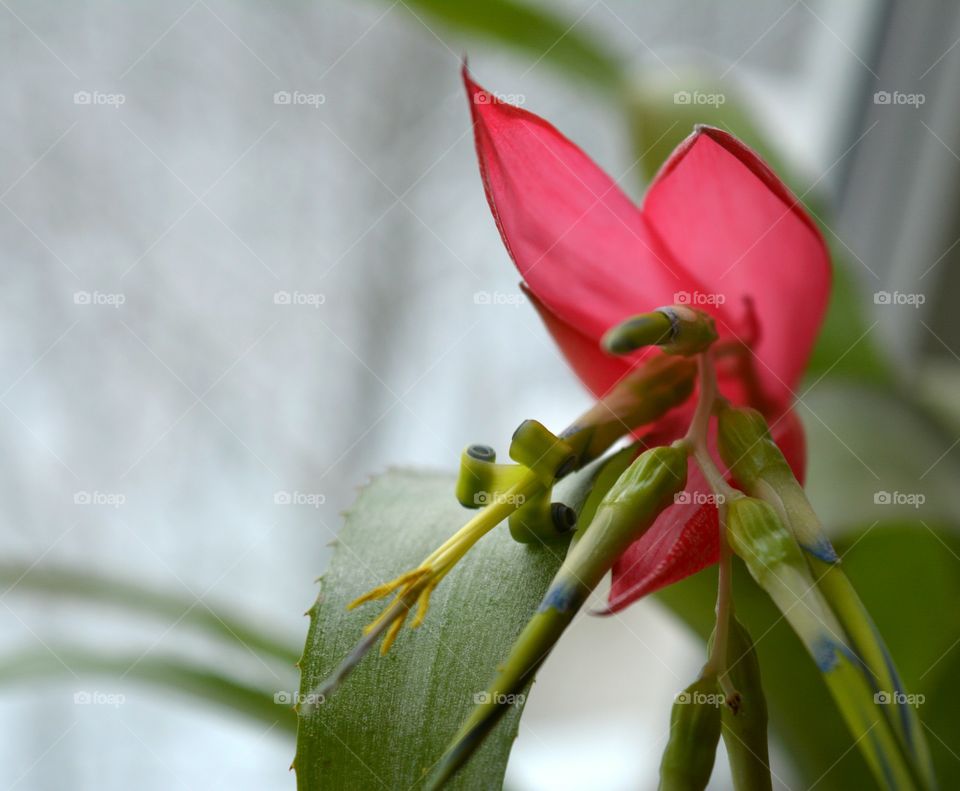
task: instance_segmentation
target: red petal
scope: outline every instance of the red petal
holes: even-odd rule
[[[631,369],[631,364],[623,358],[598,353],[597,341],[588,337],[552,312],[525,284],[520,284],[525,294],[536,309],[545,326],[577,376],[599,400]]]
[[[642,597],[683,579],[717,562],[719,557],[717,508],[706,500],[711,491],[698,467],[691,461],[688,468],[687,503],[676,503],[665,509],[646,533],[629,547],[613,566],[611,588],[606,609],[598,612],[606,614],[620,610]],[[804,436],[801,424],[791,410],[771,424],[771,433],[798,477],[802,482],[805,462]],[[671,421],[671,425],[658,428],[656,436],[650,435],[647,441],[651,444],[663,444],[681,436],[689,419],[689,415]],[[719,467],[724,469],[714,449],[712,454]]]
[[[599,612],[606,614],[618,611],[640,598],[661,588],[679,581],[719,561],[719,533],[716,507],[709,503],[710,488],[696,464],[691,459],[688,470],[688,482],[685,492],[691,501],[684,503],[675,503],[662,512],[649,530],[628,548],[614,564],[607,609]]]
[[[792,400],[792,390],[804,369],[826,307],[830,284],[829,255],[820,233],[792,194],[756,154],[726,132],[703,126],[678,147],[657,176],[644,201],[643,210],[651,225],[658,230],[665,246],[678,263],[696,274],[710,295],[722,295],[729,313],[751,298],[761,333],[754,350],[758,361],[757,372],[764,389],[782,408]],[[716,313],[722,334],[742,332],[722,315]]]
[[[678,266],[635,205],[587,155],[541,117],[500,101],[474,83],[464,68],[464,79],[470,101],[480,168],[488,200],[505,245],[527,284],[552,313],[594,342],[614,324],[634,314],[674,302],[676,292],[704,290],[692,273]],[[604,353],[598,348],[594,350],[599,365]]]

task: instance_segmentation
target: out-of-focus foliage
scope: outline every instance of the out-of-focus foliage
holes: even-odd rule
[[[485,0],[479,3],[472,0],[407,0],[402,5],[422,22],[429,23],[436,21],[466,33],[480,36],[522,51],[535,58],[565,71],[567,75],[579,80],[589,80],[606,91],[616,87],[621,75],[620,61],[598,40],[585,33],[575,18],[570,19],[551,13],[546,6],[538,7],[509,0]]]

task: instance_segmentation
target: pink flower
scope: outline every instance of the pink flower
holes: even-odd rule
[[[639,207],[581,150],[544,119],[499,100],[472,81],[465,67],[463,75],[470,102],[481,174],[490,207],[505,244],[524,281],[524,287],[577,376],[598,398],[652,350],[621,358],[609,357],[598,344],[605,331],[627,318],[665,305],[687,303],[713,315],[725,355],[718,358],[719,391],[734,403],[752,405],[768,415],[773,435],[798,475],[802,475],[805,455],[802,428],[790,408],[793,392],[803,372],[825,311],[830,285],[829,255],[818,229],[789,190],[756,154],[727,132],[700,126],[676,150],[662,167]],[[685,500],[669,507],[643,537],[634,543],[614,565],[609,607],[612,612],[651,592],[716,562],[718,555],[717,512],[700,472],[692,464]],[[650,441],[665,443],[684,435],[692,410],[692,404],[675,410],[639,433]]]

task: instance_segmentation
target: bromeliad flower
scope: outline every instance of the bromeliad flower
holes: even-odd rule
[[[558,540],[575,529],[562,566],[489,687],[432,772],[428,787],[443,785],[472,754],[535,672],[605,574],[613,570],[607,613],[719,561],[717,619],[707,662],[688,692],[727,703],[723,715],[677,700],[674,731],[661,768],[662,787],[703,788],[709,777],[722,718],[738,715],[743,699],[752,713],[723,727],[735,736],[727,745],[738,787],[770,787],[762,693],[750,638],[733,616],[731,557],[735,552],[782,612],[813,658],[878,781],[890,788],[932,788],[932,770],[916,713],[905,707],[875,715],[869,702],[872,689],[903,689],[892,661],[848,581],[800,485],[805,458],[802,428],[789,407],[825,310],[830,277],[828,252],[816,227],[790,192],[751,150],[722,130],[700,126],[670,155],[638,208],[584,153],[543,119],[501,101],[474,83],[464,68],[484,187],[498,228],[532,302],[577,375],[599,400],[557,436],[533,419],[520,424],[510,443],[511,464],[498,463],[493,448],[476,444],[463,451],[456,497],[478,513],[413,570],[368,592],[350,606],[393,596],[340,667],[314,692],[329,695],[379,639],[384,653],[412,611],[414,628],[427,616],[431,592],[479,539],[506,519],[514,539],[525,542]],[[589,495],[575,509],[550,500],[555,482],[589,465],[584,475]],[[606,452],[629,435],[639,440],[616,454]]]
[[[506,246],[542,319],[579,378],[600,399],[632,368],[657,353],[648,349],[626,358],[613,358],[600,348],[602,335],[634,314],[677,302],[698,308],[713,316],[719,335],[719,390],[731,402],[755,406],[771,421],[774,438],[801,479],[806,458],[802,429],[789,405],[825,312],[830,282],[829,256],[818,230],[791,193],[757,155],[725,131],[704,127],[696,129],[662,166],[639,209],[590,158],[544,119],[503,102],[476,84],[464,70],[483,182],[491,209]],[[609,609],[617,610],[644,595],[698,571],[719,558],[717,512],[703,477],[691,466],[687,490],[614,565]],[[672,413],[650,428],[652,445],[670,442],[684,435],[693,407]]]

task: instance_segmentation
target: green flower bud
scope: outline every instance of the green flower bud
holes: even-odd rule
[[[781,520],[773,507],[761,500],[750,497],[739,497],[727,503],[726,518],[727,537],[733,551],[744,560],[751,574],[762,587],[766,588],[767,581],[778,573],[778,568],[785,566],[806,571],[806,565],[795,539]]]
[[[697,354],[706,350],[718,338],[712,317],[701,311],[680,305],[660,307],[655,311],[630,318],[608,331],[602,339],[602,347],[612,354],[623,355],[648,346],[658,345],[666,354],[686,356]]]
[[[781,452],[771,438],[766,421],[759,411],[748,408],[735,408],[729,407],[721,410],[718,417],[718,447],[722,458],[742,485],[749,488],[754,485],[758,478],[767,471],[790,469]]]
[[[721,410],[718,419],[718,446],[722,458],[748,493],[771,504],[804,550],[812,556],[826,563],[838,563],[838,558],[803,490],[782,453],[770,436],[766,421],[760,413],[753,409],[728,407]]]
[[[759,662],[750,635],[740,623],[731,616],[727,638],[727,652],[726,663],[731,684],[740,692],[741,698],[737,712],[725,706],[721,709],[722,732],[735,788],[739,791],[768,791],[772,788],[767,735],[767,711],[764,693],[762,688]]]
[[[592,521],[578,534],[545,598],[559,609],[578,608],[619,556],[650,527],[661,511],[673,502],[674,495],[685,487],[687,478],[687,450],[681,447],[665,446],[646,450],[625,470],[602,498]]]
[[[697,680],[676,696],[670,719],[670,737],[661,759],[659,791],[702,791],[708,784],[713,767],[721,730],[721,712],[724,696],[719,690],[716,677],[711,675]]]

